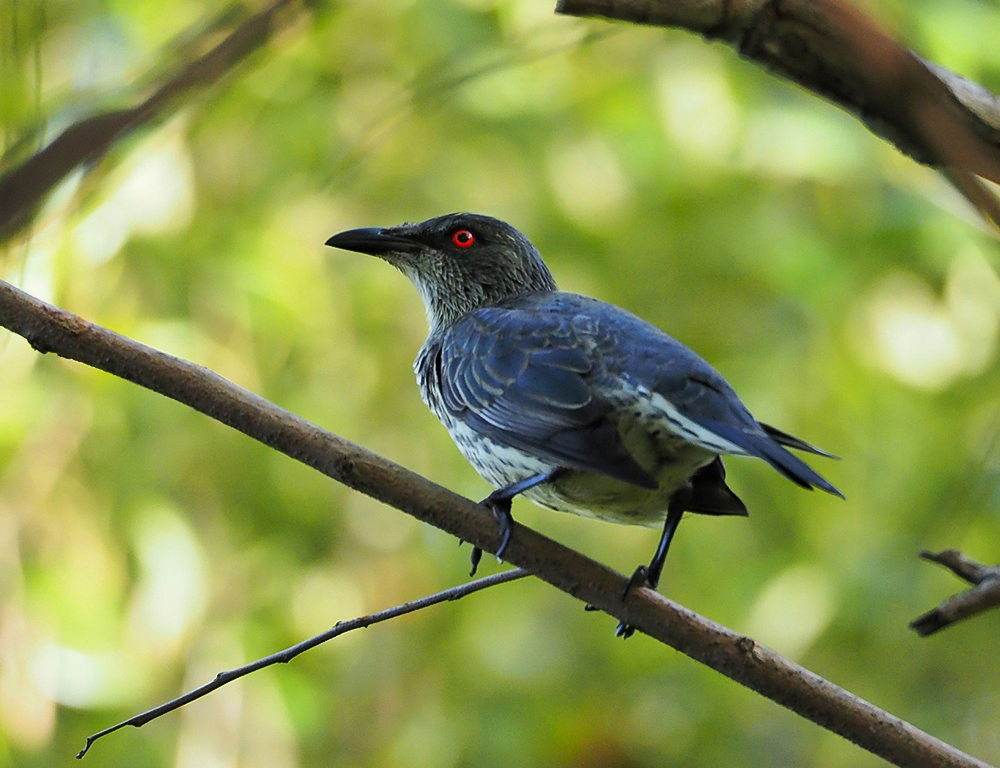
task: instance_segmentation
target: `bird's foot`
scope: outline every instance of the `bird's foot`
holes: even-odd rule
[[[512,537],[514,522],[511,512],[511,498],[505,498],[495,499],[492,495],[481,502],[496,516],[501,537],[501,542],[495,554],[500,561]]]
[[[635,631],[635,627],[621,620],[617,626],[615,632],[615,636],[626,640],[633,635]]]
[[[637,587],[647,587],[655,590],[656,585],[651,582],[649,568],[644,565],[640,565],[635,570],[623,589],[620,599],[624,602],[630,592]],[[627,639],[633,635],[636,629],[624,621],[620,621],[615,631],[615,636],[623,639]]]
[[[481,502],[496,518],[501,536],[501,542],[495,554],[498,560],[502,560],[503,555],[512,537],[514,521],[511,512],[511,500],[507,498],[497,498],[492,494]],[[470,557],[471,567],[470,576],[474,576],[478,568],[483,552],[481,548],[473,547]]]
[[[645,587],[655,589],[656,585],[651,582],[649,575],[649,568],[645,565],[640,565],[635,570],[627,582],[621,594],[621,599],[623,603],[632,590],[637,587]]]

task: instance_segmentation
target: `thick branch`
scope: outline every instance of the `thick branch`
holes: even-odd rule
[[[251,53],[261,47],[310,5],[306,0],[274,0],[268,6],[245,20],[211,50],[180,68],[147,98],[134,107],[97,114],[74,123],[47,146],[21,164],[0,177],[0,241],[9,238],[29,222],[47,194],[80,165],[95,161],[105,154],[112,145],[136,129],[162,118],[175,108],[185,95],[197,88],[218,81]]]
[[[720,39],[732,45],[741,55],[831,101],[860,118],[871,130],[917,161],[941,169],[978,210],[1000,228],[1000,204],[975,175],[1000,183],[1000,100],[983,87],[935,65],[925,63],[879,28],[873,21],[843,0],[584,0],[557,0],[557,12],[577,16],[593,15],[639,23],[688,29],[710,39]]]
[[[218,673],[211,681],[180,696],[89,736],[83,748],[77,755],[77,759],[82,759],[98,739],[128,726],[140,727],[164,715],[203,697],[229,683],[258,670],[280,663],[288,663],[301,654],[346,632],[364,628],[447,601],[453,601],[490,587],[522,578],[530,574],[522,569],[512,569],[438,592],[373,614],[339,622],[326,631],[290,647],[237,668]]]
[[[951,549],[936,553],[925,551],[920,554],[922,558],[939,564],[949,569],[957,576],[974,586],[970,589],[947,598],[939,606],[914,620],[910,625],[920,636],[928,636],[961,620],[969,618],[988,609],[1000,606],[1000,565],[989,567],[972,560],[956,550]]]
[[[494,551],[500,543],[494,518],[484,508],[384,458],[324,430],[243,389],[207,369],[150,348],[38,300],[0,280],[0,325],[27,339],[35,349],[83,362],[179,401],[358,490],[483,549]],[[648,589],[634,588],[622,602],[626,577],[519,524],[504,558],[572,596],[607,613],[898,766],[917,768],[988,768],[984,764],[747,638],[700,616]]]

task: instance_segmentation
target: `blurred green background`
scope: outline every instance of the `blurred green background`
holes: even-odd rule
[[[0,251],[2,278],[125,335],[209,367],[288,409],[475,499],[488,491],[420,401],[410,366],[426,331],[420,299],[404,277],[376,260],[323,248],[329,234],[467,209],[506,218],[534,239],[564,288],[592,294],[637,312],[700,352],[730,380],[756,415],[844,457],[812,463],[845,492],[847,502],[797,489],[758,461],[731,459],[730,483],[751,508],[750,520],[694,518],[683,525],[661,584],[664,592],[986,761],[1000,762],[1000,613],[987,614],[923,641],[906,624],[963,585],[916,554],[954,546],[987,563],[1000,560],[999,248],[954,191],[833,107],[690,34],[555,17],[546,0],[370,0],[319,3],[220,84],[189,99],[172,116],[119,144],[90,175],[68,179],[29,230]],[[0,765],[68,765],[88,734],[342,620],[465,581],[468,553],[447,536],[349,490],[180,405],[99,372],[31,351],[24,340],[0,333]],[[876,766],[880,761],[645,637],[615,641],[614,623],[542,584],[526,580],[344,637],[285,666],[258,673],[150,725],[100,740],[87,760],[97,766],[705,766]],[[0,128],[8,167],[83,114],[133,103],[187,54],[183,42],[226,4],[153,0],[4,0],[0,7]],[[1000,92],[1000,9],[974,0],[874,3],[871,10],[920,53]],[[652,554],[657,533],[559,515],[517,502],[516,518],[627,573]]]

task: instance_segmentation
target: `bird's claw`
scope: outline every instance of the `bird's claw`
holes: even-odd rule
[[[481,502],[496,518],[501,536],[501,542],[495,554],[498,560],[502,560],[502,557],[512,537],[514,522],[511,512],[511,500],[507,498],[496,499],[492,495]]]
[[[626,640],[633,635],[635,631],[635,627],[621,620],[617,626],[615,632],[615,636]]]
[[[481,502],[494,516],[497,520],[501,536],[501,542],[495,554],[500,561],[511,539],[513,531],[513,522],[510,499],[497,499],[490,496]],[[470,557],[470,577],[475,576],[483,554],[483,549],[473,546]]]
[[[627,582],[621,594],[621,600],[624,602],[628,595],[634,588],[639,587],[655,588],[649,577],[649,568],[644,565],[640,565],[635,570]],[[635,627],[622,620],[615,629],[615,636],[623,639],[627,639],[633,635],[635,631]]]
[[[506,514],[498,517],[498,522],[501,534],[501,543],[495,554],[498,560],[502,561],[502,557],[511,539],[513,530],[513,520],[508,510]]]
[[[645,587],[655,589],[649,578],[649,571],[648,567],[644,565],[640,565],[635,570],[627,582],[621,594],[621,599],[623,603],[632,590],[637,587]]]
[[[470,556],[470,561],[471,567],[469,575],[471,577],[475,576],[484,551],[481,548],[473,546]]]
[[[620,621],[615,631],[615,636],[626,639],[634,633],[635,628],[623,621]],[[601,610],[598,607],[592,604],[587,604],[583,607],[585,611],[590,612]]]

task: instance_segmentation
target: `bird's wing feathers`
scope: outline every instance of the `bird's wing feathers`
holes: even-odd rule
[[[586,376],[593,367],[577,336],[568,332],[565,318],[526,318],[525,313],[501,309],[484,309],[466,317],[450,329],[441,346],[441,387],[444,404],[451,414],[495,440],[571,468],[595,471],[644,487],[657,488],[657,481],[641,468],[623,446],[614,421],[608,417],[611,406],[594,393]]]
[[[826,455],[795,437],[757,422],[722,376],[692,351],[653,326],[623,310],[585,297],[559,292],[518,297],[501,306],[477,310],[451,327],[442,347],[444,403],[454,416],[503,443],[575,468],[599,472],[643,486],[656,487],[654,479],[638,465],[622,444],[610,399],[623,380],[637,392],[648,391],[665,412],[665,418],[681,436],[715,453],[743,453],[764,459],[781,474],[805,488],[817,487],[839,496],[839,491],[783,446]]]

